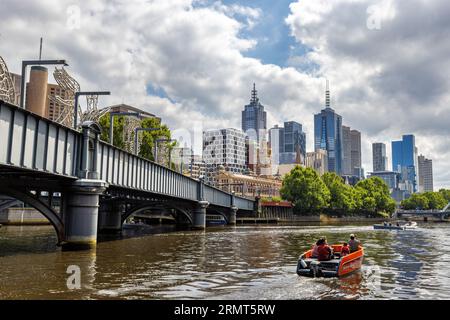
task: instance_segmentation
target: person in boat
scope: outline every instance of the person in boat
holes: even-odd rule
[[[318,248],[321,243],[322,240],[323,242],[323,238],[322,238],[320,239],[319,239],[313,247],[311,257],[314,258],[318,258]]]
[[[318,258],[317,256],[318,261],[328,261],[332,259],[332,257],[333,253],[331,248],[328,244],[326,238],[320,240],[320,243],[318,247]]]
[[[350,237],[350,241],[348,243],[350,249],[350,253],[352,253],[359,250],[359,245],[360,247],[361,243],[354,234],[351,234]]]
[[[396,224],[397,227],[400,227],[400,223],[398,221]]]
[[[345,256],[350,254],[350,249],[348,245],[348,243],[344,243],[341,250],[341,257]]]

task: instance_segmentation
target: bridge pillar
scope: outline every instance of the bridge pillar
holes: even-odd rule
[[[198,229],[205,229],[206,227],[206,209],[209,205],[209,201],[199,201],[196,207],[193,212],[193,228]]]
[[[70,186],[65,195],[64,214],[65,234],[65,238],[62,245],[63,250],[74,250],[89,249],[95,247],[97,240],[97,232],[99,201],[99,196],[103,193],[107,186],[106,182],[96,180],[81,179],[76,181]]]
[[[120,203],[113,201],[104,201],[100,203],[99,212],[98,227],[99,233],[120,233],[122,230],[122,215],[125,209],[125,203]]]
[[[238,208],[234,206],[233,205],[230,209],[229,225],[236,225],[236,221]]]

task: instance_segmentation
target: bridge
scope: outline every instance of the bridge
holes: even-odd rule
[[[397,213],[397,217],[414,218],[412,217],[429,218],[435,218],[441,221],[447,220],[450,216],[450,203],[448,203],[443,210],[397,210],[396,215]]]
[[[12,198],[23,202],[40,211],[52,223],[58,238],[58,244],[67,250],[89,248],[95,246],[97,239],[97,232],[120,232],[124,221],[131,215],[152,209],[166,212],[172,215],[177,223],[190,225],[194,228],[205,229],[207,212],[223,215],[229,224],[235,224],[237,212],[252,213],[258,210],[259,200],[239,197],[190,178],[151,161],[125,151],[100,140],[101,128],[94,122],[83,123],[81,132],[62,125],[0,100],[0,194],[10,198],[4,198],[5,206]]]

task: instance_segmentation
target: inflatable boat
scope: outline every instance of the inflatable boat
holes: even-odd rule
[[[415,222],[406,222],[408,223],[394,224],[377,224],[373,226],[375,230],[403,230],[416,229],[417,227],[417,223]]]
[[[361,246],[359,250],[345,256],[341,257],[341,251],[342,245],[332,245],[333,251],[333,259],[326,261],[319,261],[315,258],[312,258],[312,250],[310,250],[301,255],[298,261],[297,268],[297,273],[299,276],[314,277],[341,277],[361,269],[364,256],[364,250]]]

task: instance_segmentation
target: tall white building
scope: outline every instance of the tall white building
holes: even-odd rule
[[[203,160],[206,166],[206,174],[205,181],[210,184],[214,184],[216,179],[215,178],[218,173],[219,167],[223,167],[227,172],[242,173],[246,170],[246,154],[245,135],[243,131],[237,129],[230,128],[226,129],[222,129],[205,131],[203,134]]]
[[[425,156],[421,155],[419,156],[418,157],[418,163],[419,185],[419,192],[424,192],[433,191],[434,187],[433,182],[433,173],[432,160],[430,159],[425,158]]]

